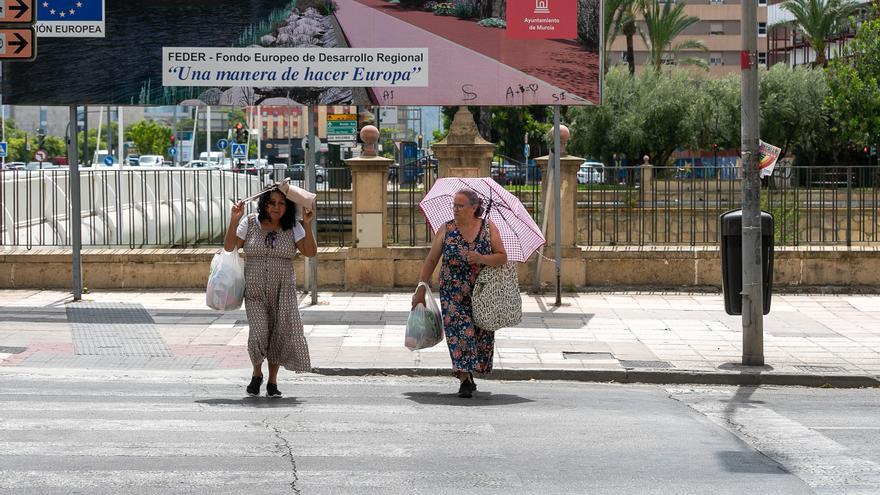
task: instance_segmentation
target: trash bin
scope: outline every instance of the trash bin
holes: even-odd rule
[[[742,309],[742,209],[734,209],[719,216],[721,239],[721,261],[722,281],[725,309],[728,315],[742,315]],[[762,240],[761,244],[762,254],[763,310],[763,314],[768,314],[770,310],[773,272],[774,231],[774,219],[770,213],[762,211],[761,218]]]

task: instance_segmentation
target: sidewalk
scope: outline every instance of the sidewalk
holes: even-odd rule
[[[765,368],[759,369],[741,367],[741,318],[725,315],[721,295],[676,293],[591,293],[566,296],[562,308],[553,308],[554,297],[524,296],[524,316],[521,326],[496,332],[495,379],[564,379],[630,382],[880,386],[880,295],[774,295],[771,315],[764,317]],[[59,291],[0,290],[0,366],[6,368],[174,369],[178,370],[249,369],[246,347],[248,328],[244,310],[217,312],[205,307],[203,291],[100,292],[85,295],[83,302],[69,305],[70,295]],[[314,307],[305,296],[301,307],[315,372],[326,374],[406,374],[447,375],[451,364],[445,344],[415,353],[403,347],[404,326],[408,315],[410,294],[323,292]]]

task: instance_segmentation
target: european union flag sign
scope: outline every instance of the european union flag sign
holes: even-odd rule
[[[39,37],[104,37],[105,0],[37,0],[37,20],[36,29]]]

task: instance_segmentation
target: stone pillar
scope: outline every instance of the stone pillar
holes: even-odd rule
[[[578,222],[577,217],[578,184],[576,175],[579,168],[584,162],[584,158],[568,155],[565,150],[566,143],[570,137],[570,133],[566,126],[560,126],[560,140],[562,152],[560,160],[561,178],[561,226],[562,230],[560,238],[562,249],[577,247]],[[551,155],[536,158],[536,163],[541,168],[542,186],[546,183],[547,187],[542,187],[542,205],[546,203],[547,194],[550,194],[550,207],[545,213],[548,217],[546,238],[548,247],[553,246],[555,242],[555,205],[553,205],[553,192],[546,180],[549,176],[549,167],[552,166]],[[551,142],[553,142],[552,131],[551,132]]]
[[[495,145],[483,139],[480,135],[472,115],[466,106],[461,106],[455,115],[448,134],[445,139],[432,145],[432,151],[438,162],[438,177],[489,177],[491,164],[495,149]]]
[[[387,246],[387,180],[388,172],[393,160],[377,156],[376,152],[379,132],[376,127],[369,125],[362,129],[360,135],[364,143],[362,156],[344,161],[352,171],[352,218],[353,248],[382,248]]]
[[[640,167],[640,188],[642,201],[646,203],[651,203],[653,196],[653,177],[654,171],[648,155],[643,156],[643,163]]]

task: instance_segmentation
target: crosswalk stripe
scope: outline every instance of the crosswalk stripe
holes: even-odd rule
[[[158,419],[154,420],[82,419],[18,419],[0,418],[0,431],[21,431],[28,430],[51,431],[67,431],[71,430],[88,431],[192,431],[215,432],[239,432],[265,429],[265,425],[259,421],[231,420],[174,420]],[[370,432],[374,433],[391,432],[402,434],[425,433],[448,433],[482,435],[494,434],[494,429],[491,424],[468,423],[459,424],[451,423],[430,423],[334,422],[290,421],[277,426],[281,432],[318,432],[335,433],[346,432]]]
[[[288,471],[166,471],[109,470],[103,471],[27,471],[1,470],[0,475],[0,489],[13,489],[23,487],[63,487],[68,490],[96,488],[104,489],[140,486],[176,488],[233,485],[258,485],[291,483],[295,482],[297,486],[382,488],[389,487],[431,487],[481,489],[517,488],[523,485],[518,475],[512,473],[484,471],[464,472],[422,471],[350,471],[346,470],[330,471],[298,471],[295,475]]]

